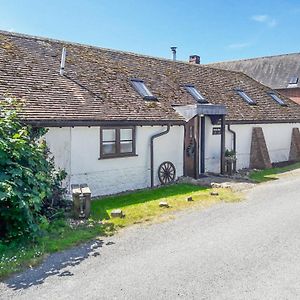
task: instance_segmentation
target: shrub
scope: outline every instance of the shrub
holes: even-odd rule
[[[62,190],[60,190],[61,182],[65,174],[55,172],[53,159],[49,159],[49,152],[45,142],[40,139],[45,133],[46,129],[36,129],[22,123],[17,116],[17,110],[7,106],[7,103],[2,101],[0,104],[0,110],[1,114],[0,119],[0,240],[5,241],[10,241],[24,237],[36,237],[39,232],[39,223],[43,221],[42,212],[42,208],[45,202],[49,202],[55,194],[60,197],[62,196]],[[15,107],[15,103],[10,103]]]

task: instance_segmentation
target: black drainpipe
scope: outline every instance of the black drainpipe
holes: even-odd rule
[[[230,124],[226,125],[228,126],[228,131],[232,134],[233,138],[233,150],[236,156],[236,132],[234,131],[230,128]],[[234,161],[233,166],[233,171],[236,172],[236,161]]]
[[[154,135],[151,137],[150,148],[150,159],[151,177],[151,187],[155,186],[154,185],[154,139],[155,139],[159,137],[168,133],[170,129],[170,125],[168,123],[167,127],[168,128],[164,131]]]
[[[230,128],[230,124],[226,125],[228,126],[228,130],[231,134],[232,132],[233,140],[233,150],[235,154],[236,152],[236,132],[234,131]]]

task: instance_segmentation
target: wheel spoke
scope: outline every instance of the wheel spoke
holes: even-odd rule
[[[167,161],[166,161],[159,166],[158,175],[161,184],[167,184],[173,181],[175,181],[174,180],[176,176],[176,171],[174,166],[171,162]]]

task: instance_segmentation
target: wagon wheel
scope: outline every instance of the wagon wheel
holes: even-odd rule
[[[160,181],[162,185],[170,183],[174,181],[176,175],[176,171],[175,167],[171,162],[167,161],[161,164],[158,169],[158,176]]]

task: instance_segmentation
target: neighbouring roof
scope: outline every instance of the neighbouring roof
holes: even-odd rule
[[[269,89],[242,73],[215,69],[210,67],[128,53],[73,43],[12,33],[0,32],[0,95],[9,95],[23,100],[25,104],[21,116],[26,121],[38,124],[56,125],[67,124],[91,124],[96,122],[113,121],[132,121],[144,123],[165,122],[184,123],[184,118],[174,110],[174,106],[196,104],[195,100],[186,90],[185,85],[192,84],[210,104],[224,104],[228,110],[227,121],[238,122],[261,122],[266,121],[277,122],[300,121],[300,106],[281,95],[288,106],[284,107],[277,104],[267,93]],[[133,87],[131,82],[133,78],[141,79],[158,101],[148,101],[143,99]],[[235,92],[237,88],[242,89],[256,101],[257,105],[249,105]],[[67,50],[67,54],[64,77],[59,74],[61,53],[64,46]]]
[[[219,68],[229,70],[235,71],[239,71],[244,73],[265,85],[273,89],[280,89],[300,87],[300,53],[291,53],[293,54],[288,54],[273,56],[263,57],[241,60],[220,62],[216,63],[208,64],[207,66]],[[298,78],[297,84],[290,84],[292,77]]]

